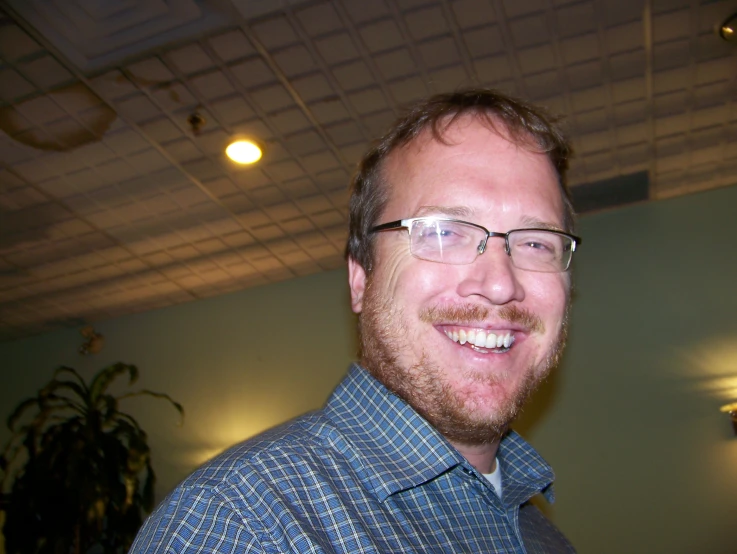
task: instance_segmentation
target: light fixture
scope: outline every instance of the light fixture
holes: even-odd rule
[[[737,43],[737,11],[731,15],[719,26],[718,31],[719,36],[724,40],[731,43]]]
[[[241,164],[253,164],[262,158],[262,150],[256,143],[250,140],[240,139],[229,144],[226,149],[226,153],[229,158],[235,162]]]
[[[720,410],[721,412],[729,414],[733,427],[735,433],[737,436],[737,402],[732,402],[734,403],[727,404],[721,407]]]

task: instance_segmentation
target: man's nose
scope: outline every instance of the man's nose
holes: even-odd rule
[[[476,258],[474,262],[464,267],[464,273],[458,288],[459,294],[464,297],[473,296],[480,296],[486,298],[492,305],[503,305],[512,301],[523,301],[525,293],[524,289],[518,278],[519,271],[512,263],[512,259],[506,252],[504,239],[500,237],[489,237],[485,251]]]

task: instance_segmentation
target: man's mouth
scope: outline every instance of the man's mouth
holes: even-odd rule
[[[501,331],[493,332],[480,329],[474,329],[455,328],[451,329],[444,329],[444,332],[448,338],[461,345],[468,345],[477,349],[494,350],[500,352],[504,352],[508,351],[514,342],[515,338],[512,331]]]

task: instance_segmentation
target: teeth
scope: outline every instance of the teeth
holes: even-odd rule
[[[514,336],[510,333],[496,335],[495,333],[472,329],[468,330],[461,329],[450,331],[446,330],[445,333],[448,338],[462,345],[468,343],[479,348],[494,349],[503,348],[508,349],[514,342]]]

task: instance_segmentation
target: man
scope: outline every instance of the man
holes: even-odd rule
[[[361,359],[331,396],[326,407],[237,446],[202,467],[180,485],[149,518],[131,551],[136,552],[385,552],[574,552],[570,543],[528,500],[537,493],[551,494],[552,470],[509,426],[530,393],[558,361],[564,342],[570,289],[569,262],[580,240],[572,235],[573,213],[564,183],[570,147],[559,130],[542,111],[495,92],[480,90],[436,96],[413,107],[363,159],[353,182],[347,252],[352,308],[359,315]]]

